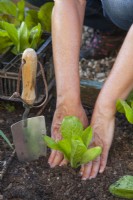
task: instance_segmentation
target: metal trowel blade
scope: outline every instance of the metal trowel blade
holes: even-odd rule
[[[38,117],[27,118],[26,126],[24,126],[24,120],[22,120],[16,123],[11,126],[11,130],[13,138],[13,142],[15,146],[15,148],[19,161],[30,161],[38,159],[41,156],[46,156],[46,146],[44,142],[43,138],[46,133],[46,129],[45,120],[44,116],[36,116]]]

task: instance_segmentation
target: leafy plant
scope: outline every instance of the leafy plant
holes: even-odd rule
[[[19,28],[16,28],[15,25],[7,22],[1,21],[0,24],[0,33],[1,39],[3,36],[3,40],[1,40],[0,51],[0,53],[2,53],[4,49],[5,49],[10,46],[13,46],[12,51],[15,55],[16,54],[23,52],[25,49],[31,47],[29,48],[37,49],[38,46],[42,41],[41,37],[42,33],[41,29],[41,25],[39,24],[31,29],[31,30],[28,29],[26,23],[24,22],[22,22]],[[5,40],[6,41],[8,42],[6,46],[5,44]],[[2,33],[4,33],[3,35],[2,37]]]
[[[0,130],[0,135],[6,142],[10,147],[11,148],[13,149],[13,147],[11,143],[4,133]]]
[[[121,99],[117,100],[116,107],[117,111],[121,113],[125,114],[126,117],[129,122],[129,123],[133,124],[133,92],[131,92],[126,101],[122,100]]]
[[[54,3],[52,2],[48,2],[43,5],[38,9],[40,10],[34,9],[30,9],[26,7],[25,2],[24,0],[20,0],[18,3],[14,3],[10,0],[1,0],[0,3],[0,19],[1,21],[5,21],[7,22],[15,25],[15,27],[19,27],[24,20],[28,28],[30,29],[37,25],[39,23],[41,24],[43,32],[44,31],[50,32],[51,30],[51,16],[52,10]]]
[[[127,175],[120,178],[120,179],[109,187],[109,191],[114,195],[119,197],[129,199],[133,199],[133,176]]]
[[[2,54],[6,52],[9,48],[13,47],[12,49],[12,53],[17,54],[21,53],[27,48],[32,48],[36,50],[41,43],[43,42],[42,38],[42,34],[45,30],[45,32],[50,32],[51,30],[51,14],[54,3],[52,2],[45,3],[39,10],[35,10],[29,9],[25,7],[25,2],[24,0],[20,0],[17,4],[14,3],[10,0],[1,0],[0,3],[0,39],[1,43],[0,48],[0,54]]]
[[[5,21],[11,23],[12,23],[16,26],[19,26],[24,19],[25,17],[25,1],[23,0],[21,0],[17,3],[16,4],[14,3],[10,0],[1,0],[0,3],[0,19],[1,21]]]
[[[92,129],[90,126],[83,130],[83,126],[81,122],[77,117],[72,116],[68,116],[63,119],[60,130],[62,135],[62,140],[56,142],[55,140],[48,136],[44,136],[44,140],[48,147],[53,149],[58,150],[64,154],[64,156],[70,163],[73,168],[76,168],[83,164],[85,164],[93,160],[100,155],[102,150],[99,146],[88,149],[88,147],[92,139],[93,134],[92,133]]]
[[[37,24],[40,23],[42,27],[42,30],[49,32],[51,32],[51,19],[52,9],[54,5],[54,3],[52,2],[48,2],[46,3],[40,7],[41,8],[37,11],[38,10],[32,10],[32,9],[28,11],[27,12],[25,19],[26,25],[27,23],[28,28],[31,28]]]

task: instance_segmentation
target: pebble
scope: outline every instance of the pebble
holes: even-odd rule
[[[4,119],[0,119],[0,124],[6,123],[5,122],[5,120]]]
[[[3,195],[0,194],[0,200],[3,200]]]
[[[83,79],[87,79],[96,81],[100,82],[104,82],[107,78],[115,61],[115,58],[110,57],[106,57],[103,59],[96,60],[92,59],[84,59],[84,58],[79,61],[79,68],[80,78]],[[86,49],[84,48],[87,46],[89,46],[91,40],[94,34],[94,30],[92,28],[84,26],[83,28],[82,39],[82,48]]]
[[[127,167],[130,171],[133,171],[133,162],[132,162],[128,164]]]

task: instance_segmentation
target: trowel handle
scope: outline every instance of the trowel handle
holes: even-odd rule
[[[22,59],[22,93],[21,98],[29,105],[33,105],[34,102],[36,98],[35,90],[36,82],[37,65],[37,55],[35,51],[33,49],[29,48],[23,52]]]

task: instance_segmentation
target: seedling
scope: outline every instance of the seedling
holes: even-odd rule
[[[93,135],[92,133],[92,129],[90,126],[88,127],[84,130],[81,122],[77,117],[71,116],[66,116],[63,120],[61,125],[60,130],[62,136],[62,140],[56,142],[55,140],[48,136],[44,136],[44,140],[48,147],[52,149],[58,150],[63,153],[64,157],[70,162],[71,167],[76,168],[83,164],[85,164],[93,160],[101,154],[102,150],[101,146],[100,148],[99,146],[88,149],[88,147],[92,140]]]
[[[11,143],[4,133],[0,130],[0,135],[6,142],[10,147],[12,150],[13,148],[13,147]]]
[[[0,3],[0,39],[1,43],[0,48],[0,54],[4,53],[11,48],[11,52],[16,55],[23,52],[26,48],[32,48],[36,50],[42,43],[44,41],[42,38],[42,33],[45,32],[50,32],[51,30],[51,16],[52,10],[54,3],[52,2],[48,2],[41,6],[39,10],[35,10],[27,9],[25,6],[25,1],[21,0],[16,4],[9,0],[1,0]]]
[[[133,199],[133,176],[127,175],[120,178],[120,179],[109,187],[109,191],[114,195],[119,197],[129,199]]]
[[[126,101],[122,100],[121,99],[117,100],[116,107],[117,111],[121,113],[125,114],[126,117],[129,122],[129,123],[133,124],[133,91],[128,97]]]

